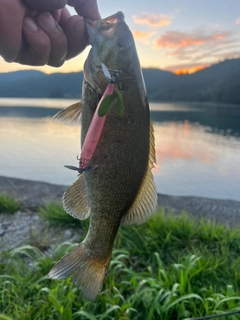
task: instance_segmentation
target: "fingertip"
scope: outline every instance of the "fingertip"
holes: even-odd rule
[[[78,14],[85,18],[88,18],[93,20],[97,20],[101,19],[101,17],[98,8],[97,1],[95,0],[68,0],[68,5],[73,6]]]
[[[29,7],[35,10],[40,11],[44,10],[45,11],[51,11],[63,8],[67,3],[69,1],[65,0],[50,0],[52,1],[46,0],[37,1],[35,0],[23,0]]]
[[[60,19],[61,19],[62,11],[64,9],[57,9],[59,10],[55,10],[50,12],[57,23],[59,23]]]
[[[19,63],[31,65],[40,66],[44,65],[48,63],[51,50],[51,45],[50,40],[46,33],[36,24],[34,20],[29,17],[26,17],[23,22],[23,34],[25,41],[22,49],[21,58],[18,59]]]
[[[23,30],[27,32],[33,33],[39,31],[39,29],[37,25],[34,21],[34,20],[29,17],[26,17],[23,22]]]
[[[83,37],[85,37],[86,33],[85,27],[85,23],[82,17],[80,16],[74,16],[72,20],[73,26],[73,34],[76,38],[81,39]]]
[[[49,65],[53,67],[60,67],[65,61],[68,50],[68,40],[62,28],[57,22],[54,18],[53,15],[48,12],[44,12],[40,14],[39,14],[37,18],[37,22],[39,27],[45,32],[49,39],[51,44],[51,50],[50,57],[48,62],[48,66]]]
[[[61,10],[61,15],[59,20],[58,21],[59,25],[65,25],[69,18],[72,16],[66,7]]]
[[[73,17],[69,18],[66,24],[65,28],[65,32],[67,36],[68,40],[68,53],[66,59],[70,59],[76,56],[82,52],[86,47],[88,45],[88,41],[86,32],[85,25],[83,18],[79,16],[71,16]]]

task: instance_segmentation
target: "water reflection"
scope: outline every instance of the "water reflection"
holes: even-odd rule
[[[223,198],[236,199],[240,200],[240,139],[229,135],[225,136],[213,132],[209,132],[208,128],[202,126],[198,124],[190,124],[188,120],[183,122],[154,123],[156,144],[156,150],[158,163],[154,171],[155,179],[158,191],[166,194],[183,195],[192,195],[205,196],[215,198]]]
[[[240,200],[240,108],[229,106],[229,108],[209,105],[189,104],[151,104],[151,115],[154,125],[156,143],[157,163],[154,174],[158,192],[174,195],[195,195],[216,198],[224,198]],[[77,165],[76,155],[80,152],[79,139],[79,127],[67,127],[59,123],[54,122],[49,118],[59,109],[55,100],[51,108],[39,107],[31,108],[27,106],[8,106],[6,110],[0,107],[0,175],[2,175],[69,185],[76,179],[76,173],[62,167],[66,164]],[[21,114],[21,108],[25,108],[32,116]],[[16,117],[16,109],[20,112],[21,117]],[[66,105],[72,104],[67,101]]]
[[[228,105],[205,104],[193,103],[180,103],[175,105],[174,109],[174,104],[170,104],[170,108],[168,110],[168,104],[159,104],[151,104],[151,117],[153,121],[158,122],[169,122],[178,121],[183,122],[187,120],[191,123],[197,123],[204,126],[209,127],[209,130],[218,132],[223,135],[239,135],[240,129],[240,106]]]
[[[1,147],[0,162],[0,175],[43,181],[59,184],[70,184],[76,179],[76,174],[62,167],[68,163],[73,164],[80,149],[79,136],[79,128],[75,127],[67,127],[61,124],[55,122],[49,118],[36,119],[22,118],[0,118],[0,143]]]

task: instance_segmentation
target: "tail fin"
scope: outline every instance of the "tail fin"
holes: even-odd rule
[[[110,260],[110,256],[104,260],[100,260],[94,257],[91,251],[85,247],[84,243],[81,243],[79,246],[59,260],[49,272],[48,277],[54,279],[65,279],[72,275],[73,275],[72,282],[78,286],[81,291],[83,298],[90,301],[94,301],[97,294],[101,291],[103,284],[108,268]]]

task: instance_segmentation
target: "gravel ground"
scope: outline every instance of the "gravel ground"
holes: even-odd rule
[[[78,242],[82,234],[81,230],[74,228],[70,229],[62,227],[51,227],[47,221],[39,214],[38,209],[39,206],[43,206],[47,202],[61,202],[61,196],[68,186],[62,186],[39,182],[5,177],[0,177],[0,194],[7,194],[21,201],[20,209],[15,214],[0,214],[0,252],[7,249],[12,249],[24,245],[33,245],[43,250],[44,251],[55,244],[62,243],[63,241]]]
[[[21,201],[21,209],[14,214],[0,214],[0,251],[11,249],[24,245],[33,245],[38,247],[43,250],[47,250],[49,246],[65,241],[78,242],[82,235],[81,230],[75,228],[71,229],[67,229],[63,227],[51,227],[39,214],[37,208],[50,201],[52,202],[61,201],[62,194],[66,190],[67,186],[56,185],[35,181],[24,180],[20,179],[4,177],[0,176],[0,194],[4,193],[13,197]],[[219,223],[223,223],[232,226],[240,225],[240,202],[229,200],[223,200],[195,197],[180,197],[158,194],[158,201],[159,207],[163,207],[167,213],[172,212],[177,215],[184,211],[195,217],[211,219]]]
[[[25,209],[26,210],[20,210],[12,215],[8,214],[0,214],[0,252],[9,249],[13,249],[21,246],[28,245],[32,245],[37,247],[43,251],[46,251],[50,247],[56,244],[59,244],[65,241],[68,241],[72,243],[79,242],[80,237],[82,234],[81,230],[76,228],[70,229],[62,227],[51,227],[48,222],[41,217],[37,211]]]

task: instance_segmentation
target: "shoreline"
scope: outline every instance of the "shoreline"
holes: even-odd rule
[[[53,108],[60,109],[64,108],[74,102],[79,101],[81,97],[64,97],[60,98],[40,97],[4,97],[0,97],[0,107],[42,107],[43,103],[49,106],[42,108]],[[185,104],[199,105],[200,104],[205,107],[205,106],[218,107],[240,107],[239,103],[226,102],[208,101],[186,100],[155,100],[149,99],[150,111],[155,111],[151,109],[151,104],[172,104],[174,103],[178,105]]]
[[[240,224],[240,202],[233,200],[215,199],[193,196],[175,196],[160,194],[158,194],[158,208],[164,208],[166,213],[173,213],[177,215],[184,211],[193,216],[199,218],[204,218],[212,220],[218,223],[228,224],[228,225],[233,227]],[[42,206],[47,202],[61,202],[62,195],[69,186],[51,184],[49,183],[0,176],[0,193],[3,193],[21,201],[21,209],[35,209],[40,206]]]
[[[61,204],[61,199],[64,192],[69,186],[56,185],[48,183],[0,176],[0,194],[5,194],[21,201],[20,209],[13,214],[5,213],[0,213],[0,243],[1,241],[0,251],[11,250],[26,245],[32,245],[39,248],[45,252],[52,246],[66,241],[72,243],[79,243],[79,238],[82,234],[81,228],[72,228],[66,225],[56,226],[51,226],[42,216],[39,211],[39,207],[43,207],[49,202],[57,202]],[[196,219],[205,219],[217,222],[217,224],[228,225],[233,228],[240,225],[240,202],[232,200],[223,200],[204,198],[189,196],[174,196],[158,194],[158,209],[163,208],[165,215],[174,214],[176,217],[184,211],[187,215]]]

